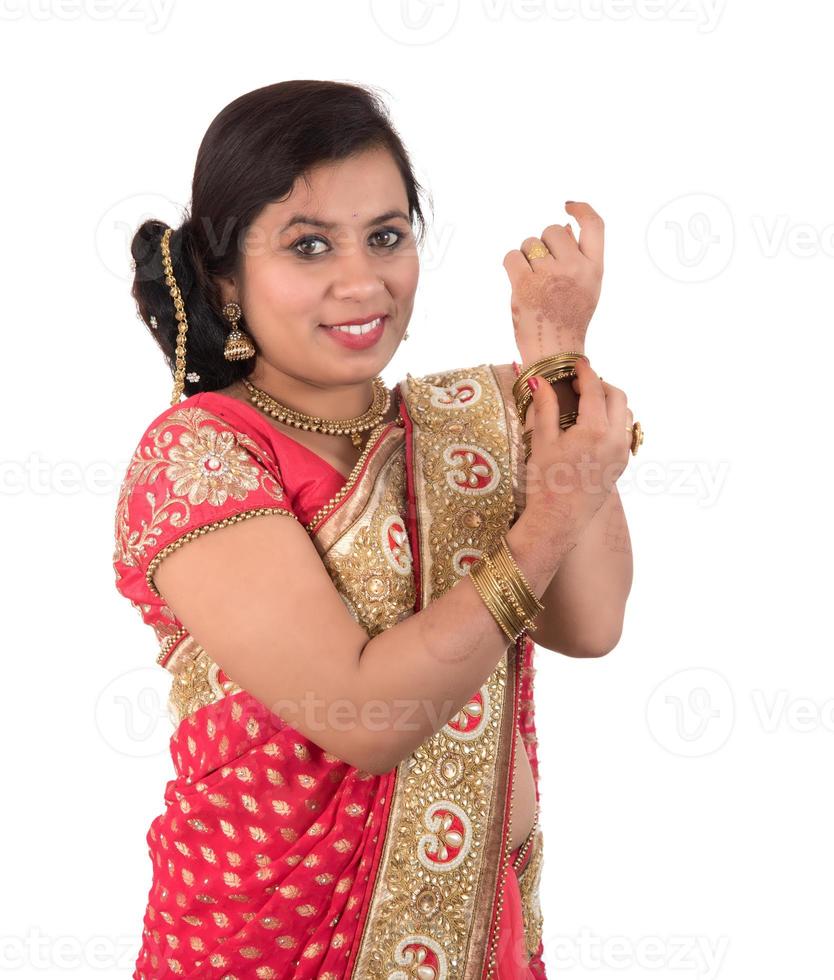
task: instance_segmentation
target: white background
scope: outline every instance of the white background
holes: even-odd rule
[[[176,226],[188,199],[196,149],[210,120],[231,100],[256,87],[295,77],[367,82],[381,91],[434,205],[409,339],[383,375],[390,385],[406,374],[515,358],[504,253],[553,222],[565,222],[564,199],[588,200],[606,221],[606,276],[586,347],[595,370],[626,392],[646,439],[619,482],[634,547],[635,575],[621,643],[608,657],[583,662],[538,649],[537,696],[545,838],[545,962],[555,978],[830,978],[833,700],[829,620],[831,291],[834,238],[832,187],[830,12],[824,3],[725,0],[562,0],[558,2],[326,0],[274,4],[131,0],[4,0],[0,19],[3,101],[3,504],[5,664],[0,970],[18,977],[130,977],[152,872],[144,839],[173,771],[168,753],[167,675],[157,666],[154,634],[115,589],[111,563],[115,499],[126,462],[146,424],[168,405],[172,381],[129,296],[129,240],[138,222],[154,215]]]

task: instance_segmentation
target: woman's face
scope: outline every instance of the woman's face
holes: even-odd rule
[[[403,336],[412,313],[419,272],[416,243],[408,217],[408,204],[403,180],[389,152],[377,148],[339,162],[318,166],[297,182],[288,198],[265,207],[249,230],[245,241],[243,282],[223,282],[224,301],[236,299],[242,307],[246,328],[259,347],[257,376],[264,379],[276,373],[323,385],[351,384],[373,378],[390,361]],[[351,347],[338,339],[344,336],[325,325],[363,322],[380,314],[384,317],[378,339],[367,347]]]

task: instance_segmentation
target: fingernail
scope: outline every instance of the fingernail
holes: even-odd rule
[[[528,381],[528,385],[533,392],[537,391],[539,383],[538,377],[532,376]]]

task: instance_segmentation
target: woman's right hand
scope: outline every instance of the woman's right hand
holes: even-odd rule
[[[552,530],[561,540],[566,532],[581,530],[593,517],[605,501],[612,487],[627,465],[632,438],[629,430],[634,420],[624,391],[602,382],[587,360],[581,357],[576,361],[574,387],[579,395],[577,422],[563,431],[558,423],[560,408],[556,391],[547,380],[539,376],[532,403],[535,416],[526,476],[526,509],[538,518],[539,527]]]

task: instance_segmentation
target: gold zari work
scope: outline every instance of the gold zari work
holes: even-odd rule
[[[371,980],[410,975],[417,969],[433,970],[438,980],[472,980],[493,974],[497,933],[490,916],[509,870],[509,841],[503,831],[514,737],[517,691],[516,646],[510,646],[488,678],[461,712],[397,767],[390,814],[377,877],[353,976]],[[516,516],[518,503],[517,464],[520,435],[512,416],[511,377],[496,372],[512,370],[484,365],[420,379],[409,377],[400,387],[413,427],[414,474],[421,581],[420,609],[461,579],[497,535],[506,531]]]
[[[543,861],[543,832],[539,829],[533,839],[530,856],[524,868],[518,876],[525,935],[525,943],[528,956],[533,956],[538,948],[543,936],[543,916],[540,904],[540,885]]]

